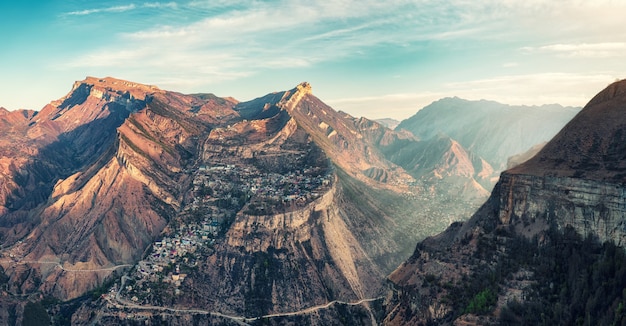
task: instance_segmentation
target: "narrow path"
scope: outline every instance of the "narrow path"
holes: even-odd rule
[[[360,305],[367,302],[372,302],[380,299],[384,297],[374,298],[362,299],[358,301],[354,302],[346,302],[338,300],[334,300],[322,305],[315,306],[304,309],[299,311],[273,314],[252,318],[252,320],[256,320],[266,318],[280,317],[297,315],[309,313],[322,309],[326,309],[335,304],[341,304],[353,306]]]
[[[270,318],[301,315],[314,312],[322,309],[326,309],[335,304],[341,304],[353,306],[360,305],[364,303],[372,302],[384,298],[382,297],[362,299],[355,302],[347,302],[338,300],[334,300],[324,304],[303,309],[298,311],[281,313],[270,314],[256,317],[248,317],[227,315],[222,313],[198,309],[179,309],[166,307],[147,305],[138,305],[119,298],[119,295],[126,280],[124,275],[120,288],[116,294],[113,301],[107,296],[106,300],[117,308],[129,308],[143,310],[147,310],[166,311],[180,313],[202,314],[226,318],[234,321],[241,325],[249,325],[246,321],[255,321]]]

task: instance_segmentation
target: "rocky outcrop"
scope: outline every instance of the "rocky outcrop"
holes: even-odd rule
[[[571,227],[583,236],[591,235],[600,242],[611,241],[621,246],[626,245],[626,189],[623,185],[601,181],[564,177],[541,177],[529,175],[519,175],[503,173],[500,179],[499,205],[498,209],[500,222],[504,225],[514,225],[519,233],[531,237],[552,226],[560,230]]]
[[[363,249],[363,240],[357,238],[347,226],[338,201],[343,197],[335,185],[327,193],[302,209],[284,214],[265,216],[238,215],[226,234],[226,242],[217,245],[215,252],[197,272],[190,276],[183,291],[197,293],[192,303],[188,297],[177,300],[179,305],[208,308],[239,315],[256,316],[274,313],[296,311],[335,300],[350,302],[379,295],[381,290],[379,281],[384,274]]]

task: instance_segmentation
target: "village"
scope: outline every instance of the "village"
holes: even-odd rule
[[[207,259],[213,252],[214,245],[221,240],[238,214],[251,215],[266,215],[282,213],[298,209],[305,206],[330,189],[333,177],[332,170],[327,166],[322,167],[305,165],[294,168],[283,174],[269,171],[263,171],[254,165],[243,162],[228,164],[214,162],[214,164],[202,164],[193,172],[193,189],[187,205],[169,224],[162,237],[146,250],[144,257],[127,276],[123,288],[113,287],[110,295],[116,295],[137,304],[162,304],[169,299],[182,294],[181,285],[185,278],[197,268],[199,261]]]

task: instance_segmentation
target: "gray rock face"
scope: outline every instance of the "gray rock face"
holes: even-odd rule
[[[622,184],[601,181],[564,177],[543,177],[528,175],[518,175],[503,173],[500,179],[499,212],[500,223],[515,225],[517,230],[528,236],[532,236],[542,229],[539,225],[547,227],[551,225],[561,230],[568,226],[572,227],[583,236],[592,235],[602,242],[611,241],[620,246],[626,245],[626,190]]]

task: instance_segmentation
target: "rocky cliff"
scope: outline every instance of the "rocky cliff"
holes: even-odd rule
[[[623,184],[626,179],[626,136],[624,132],[626,124],[626,80],[612,84],[593,98],[563,129],[530,160],[503,173],[500,181],[508,191],[507,200],[500,211],[500,219],[508,224],[518,219],[527,220],[542,217],[562,228],[570,225],[583,236],[591,234],[602,242],[610,240],[619,245],[624,244],[626,210],[624,205],[626,200]]]
[[[608,182],[578,178],[522,175],[503,173],[500,179],[499,205],[498,209],[500,222],[504,225],[515,225],[518,233],[531,237],[552,226],[562,230],[567,227],[571,227],[583,236],[591,235],[601,242],[611,241],[620,246],[626,245],[626,195],[624,187],[620,184]]]

